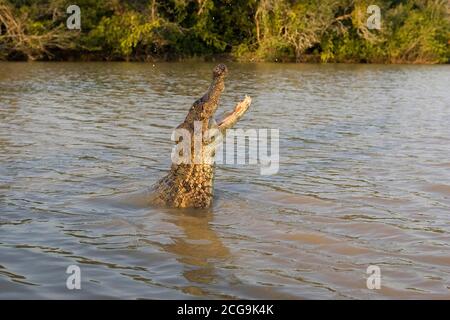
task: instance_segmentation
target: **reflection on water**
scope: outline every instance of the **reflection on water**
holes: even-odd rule
[[[429,66],[230,64],[230,74],[220,111],[228,109],[246,93],[253,97],[252,108],[239,125],[243,128],[280,128],[280,172],[271,176],[260,176],[258,166],[221,165],[217,170],[215,205],[209,210],[179,210],[155,208],[148,205],[148,187],[167,171],[170,164],[171,132],[183,119],[191,103],[202,94],[209,84],[211,64],[178,63],[153,65],[134,63],[0,63],[0,298],[260,298],[264,299],[333,298],[450,298],[450,128],[449,66]],[[66,290],[66,268],[72,264],[80,265],[82,273],[82,291]],[[366,288],[366,270],[369,265],[379,265],[382,273],[382,289],[373,291]]]
[[[195,286],[196,283],[201,284],[209,284],[214,283],[216,278],[220,277],[220,271],[215,270],[215,264],[219,261],[225,261],[229,254],[229,250],[226,248],[210,225],[213,216],[211,212],[192,212],[189,214],[182,212],[175,215],[177,216],[169,220],[183,231],[182,235],[172,237],[172,243],[161,246],[166,251],[176,255],[179,262],[183,265],[185,269],[182,274],[191,284],[191,285],[183,289],[184,292],[190,293],[196,295],[205,295],[204,291],[199,287]]]

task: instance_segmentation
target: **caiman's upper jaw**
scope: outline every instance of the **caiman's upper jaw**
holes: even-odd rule
[[[200,103],[202,103],[202,112],[199,113],[202,114],[202,119],[206,120],[210,123],[214,118],[219,103],[219,99],[224,89],[224,80],[228,72],[227,67],[223,64],[218,64],[213,70],[213,79],[209,89],[207,93],[200,99]]]
[[[214,119],[215,114],[218,108],[219,102],[219,98],[224,88],[224,80],[226,76],[228,73],[228,68],[223,64],[218,64],[213,70],[213,86],[218,88],[219,90],[218,96],[214,100],[213,98],[214,102],[212,105],[212,109],[210,115],[210,120]]]

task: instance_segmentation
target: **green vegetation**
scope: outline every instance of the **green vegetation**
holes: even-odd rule
[[[144,0],[0,0],[0,59],[11,60],[141,60],[145,61],[182,59],[196,57],[208,59],[219,56],[242,61],[348,62],[385,63],[448,63],[450,58],[450,24],[447,0],[363,0],[357,1],[343,0]],[[73,3],[81,7],[81,30],[67,30],[66,21],[69,16],[65,9]],[[373,3],[381,8],[381,29],[368,29],[366,22],[370,15],[366,10]]]

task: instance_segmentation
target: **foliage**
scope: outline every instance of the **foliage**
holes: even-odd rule
[[[65,0],[0,0],[0,59],[58,59],[81,58],[113,60],[164,60],[186,58],[198,56],[207,58],[219,55],[225,55],[232,59],[258,61],[403,63],[448,63],[450,56],[449,42],[450,28],[449,13],[446,0],[221,0],[77,0],[76,4],[81,8],[81,31],[68,30],[65,26],[68,15],[65,10],[73,1]],[[367,8],[371,3],[381,7],[381,30],[370,30],[367,26]]]

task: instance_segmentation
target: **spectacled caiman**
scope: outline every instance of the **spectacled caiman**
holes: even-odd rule
[[[186,152],[187,160],[180,163],[172,161],[169,173],[155,184],[152,189],[152,204],[178,208],[206,208],[211,206],[213,201],[214,165],[215,151],[217,144],[210,132],[220,133],[216,138],[225,134],[227,129],[231,128],[244,115],[251,103],[251,98],[247,96],[235,106],[234,110],[219,120],[215,120],[214,116],[218,106],[220,97],[225,87],[224,81],[229,69],[223,64],[219,64],[213,70],[213,78],[210,87],[202,97],[194,102],[185,119],[176,129],[182,129],[189,135],[190,141],[189,147],[191,152]],[[194,136],[201,130],[201,140],[196,146]],[[181,138],[176,143],[183,143]]]

